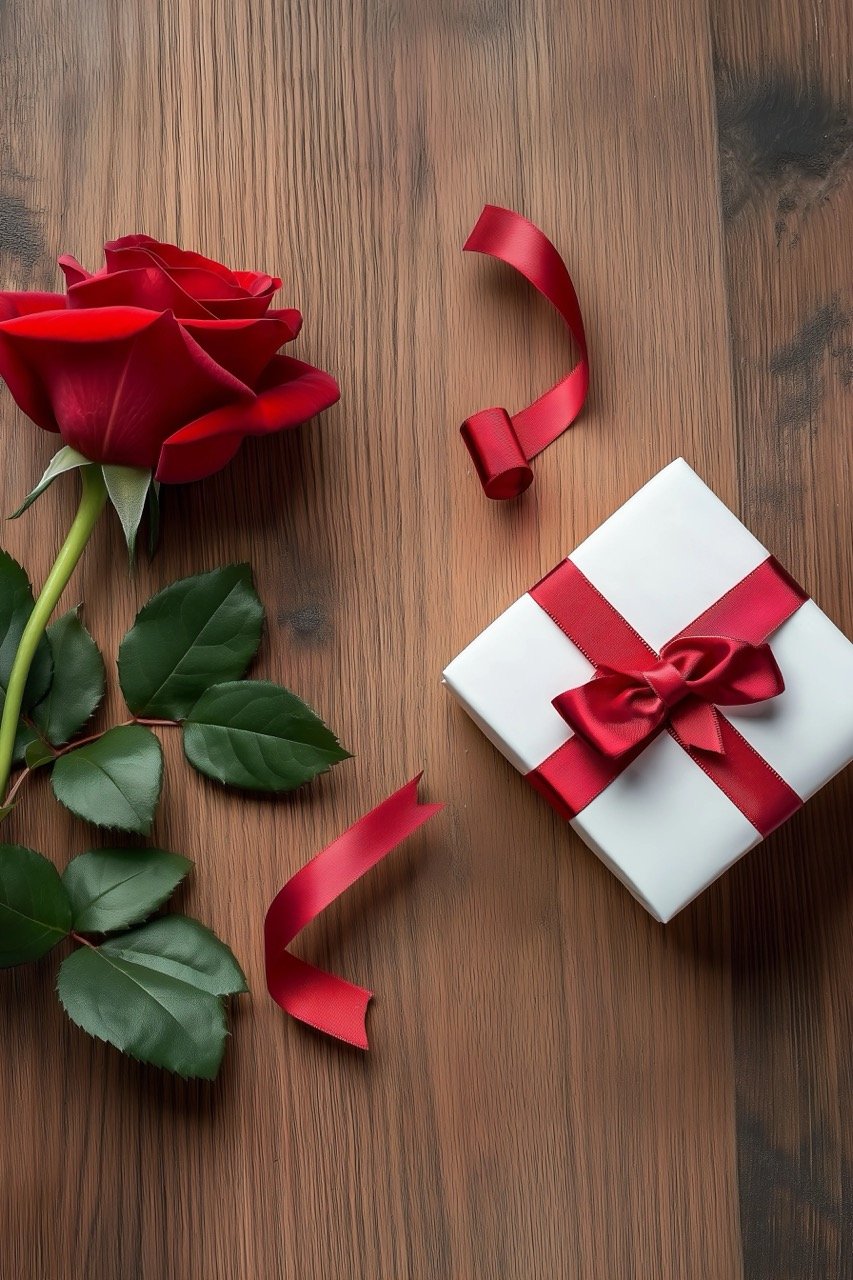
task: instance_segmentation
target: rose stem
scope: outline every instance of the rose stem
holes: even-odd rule
[[[60,596],[80,558],[96,522],[106,504],[107,492],[100,466],[88,466],[81,469],[82,495],[78,511],[36,602],[21,637],[9,679],[0,727],[0,796],[6,795],[24,690],[36,649]]]

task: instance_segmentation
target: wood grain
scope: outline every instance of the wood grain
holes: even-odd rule
[[[757,535],[789,565],[848,634],[853,633],[853,561],[850,434],[845,420],[853,372],[850,259],[840,231],[853,213],[853,112],[849,72],[853,43],[853,16],[848,6],[829,5],[817,15],[768,0],[748,10],[734,0],[714,0],[712,15],[722,167],[722,189],[741,508]],[[853,1276],[853,1060],[850,992],[842,976],[849,950],[852,884],[849,831],[853,800],[850,769],[740,867],[732,877],[732,987],[741,1219],[746,1272],[757,1280],[807,1280],[814,1276]]]
[[[54,287],[61,250],[95,265],[103,239],[137,228],[285,278],[287,299],[307,314],[298,351],[340,376],[342,404],[301,432],[249,448],[215,480],[168,493],[161,555],[124,579],[119,529],[103,524],[70,590],[104,647],[114,646],[142,599],[174,576],[240,557],[253,562],[270,617],[258,671],[291,684],[332,721],[357,758],[290,802],[236,801],[188,774],[167,740],[167,786],[154,837],[198,862],[181,904],[233,942],[254,994],[237,1005],[225,1068],[215,1087],[185,1084],[129,1062],[70,1027],[54,1000],[54,960],[0,976],[1,1275],[20,1280],[282,1277],[288,1280],[529,1280],[540,1277],[789,1280],[850,1278],[853,1061],[848,953],[853,901],[848,774],[666,928],[656,925],[442,694],[438,674],[448,659],[659,467],[681,452],[810,588],[839,624],[853,629],[851,386],[851,14],[842,1],[612,0],[301,0],[297,2],[0,0],[0,287]],[[423,765],[427,792],[449,808],[327,914],[304,942],[314,960],[376,987],[369,1056],[338,1047],[289,1023],[264,996],[260,934],[265,905],[284,879],[322,844]],[[594,363],[593,393],[581,423],[538,461],[536,486],[520,503],[497,507],[483,499],[456,435],[459,421],[484,404],[523,404],[566,366],[565,333],[522,284],[459,249],[485,199],[518,207],[546,229],[564,252],[583,302]],[[6,829],[64,862],[93,838],[36,786]],[[10,510],[40,472],[51,444],[2,398],[3,510]],[[3,535],[40,580],[74,506],[69,482]]]

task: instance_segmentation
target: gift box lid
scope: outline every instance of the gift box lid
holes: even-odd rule
[[[655,652],[766,560],[770,554],[681,458],[662,470],[572,553],[569,559]],[[763,837],[669,734],[661,734],[599,795],[571,820],[574,828],[657,919],[667,920]],[[555,696],[592,678],[594,668],[530,594],[523,595],[479,636],[444,670],[445,683],[492,742],[522,774],[531,774],[573,734],[551,702]],[[785,692],[770,701],[720,711],[803,801],[853,758],[853,646],[810,599],[770,636],[770,644],[785,681]]]

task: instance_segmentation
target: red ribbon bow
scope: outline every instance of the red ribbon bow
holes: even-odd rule
[[[577,690],[557,696],[555,707],[578,730],[526,776],[563,816],[572,819],[600,795],[645,749],[658,728],[666,730],[763,836],[769,834],[802,805],[802,799],[712,704],[734,705],[781,693],[782,680],[771,654],[766,656],[766,641],[809,597],[772,556],[767,558],[656,653],[570,559],[564,561],[531,590],[530,595],[601,674]]]
[[[661,648],[659,660],[647,669],[623,671],[607,665],[600,666],[592,679],[586,684],[554,697],[553,704],[573,730],[609,758],[618,758],[651,739],[665,724],[670,724],[685,744],[699,750],[720,754],[724,751],[720,717],[715,705],[732,706],[752,704],[773,698],[784,691],[784,680],[768,643],[754,644],[722,636],[686,636],[672,640]]]
[[[285,950],[298,933],[370,868],[444,806],[440,804],[418,805],[417,790],[420,774],[365,815],[306,864],[280,890],[267,911],[264,929],[266,976],[270,996],[291,1016],[325,1033],[364,1049],[368,1048],[365,1019],[372,992],[321,971]]]
[[[520,495],[534,480],[529,461],[550,444],[575,421],[584,404],[589,386],[589,366],[583,320],[575,289],[565,265],[556,248],[538,227],[514,211],[486,204],[463,249],[488,254],[514,267],[555,307],[564,320],[580,351],[580,359],[574,369],[534,402],[511,417],[503,407],[487,408],[469,417],[460,430],[488,498],[505,499]]]

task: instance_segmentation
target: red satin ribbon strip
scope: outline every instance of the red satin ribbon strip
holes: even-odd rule
[[[714,755],[698,751],[683,742],[674,728],[670,726],[669,733],[683,748],[694,762],[743,814],[764,838],[790,818],[803,804],[803,800],[755,750],[722,714],[718,720],[722,738],[722,753]]]
[[[594,666],[607,666],[623,670],[642,669],[659,657],[572,562],[567,559],[531,590],[530,594]],[[801,806],[801,798],[744,739],[724,716],[719,716],[722,752],[698,751],[684,743],[673,724],[666,730],[765,837]],[[684,629],[678,636],[724,634],[759,646],[809,598],[772,556]],[[575,817],[638,757],[647,741],[617,759],[605,756],[576,734],[527,776],[530,781],[565,818]]]
[[[325,1033],[360,1048],[368,1049],[365,1018],[372,992],[317,969],[286,950],[298,933],[366,872],[439,810],[443,804],[418,804],[417,791],[420,774],[356,822],[299,870],[281,889],[268,909],[264,926],[266,978],[270,996],[291,1016]]]
[[[564,560],[531,589],[530,594],[593,666],[605,665],[626,670],[649,665],[657,658],[655,651],[630,625],[606,598],[570,560]]]
[[[676,638],[711,634],[734,637],[755,644],[763,643],[809,599],[808,595],[775,558],[770,556],[722,597],[688,625]]]
[[[575,289],[564,262],[552,243],[537,226],[512,210],[486,204],[463,249],[487,254],[514,267],[533,287],[552,303],[564,320],[579,349],[581,357],[574,369],[534,402],[511,417],[504,408],[487,408],[469,417],[460,430],[486,494],[495,500],[516,497],[532,483],[533,473],[528,462],[551,443],[576,420],[584,404],[589,386],[588,352],[582,316]]]
[[[617,760],[603,755],[575,734],[535,769],[525,776],[532,786],[544,796],[563,818],[570,820],[575,817],[613,782],[641,752],[642,746]]]

